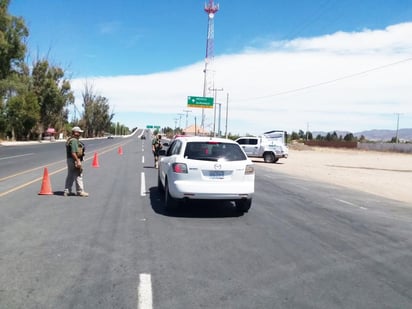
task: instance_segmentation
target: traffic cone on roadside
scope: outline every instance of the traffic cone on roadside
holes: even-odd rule
[[[47,166],[45,169],[44,167],[44,172],[43,177],[41,189],[39,193],[37,194],[42,195],[53,195],[52,189],[51,188],[51,184],[49,176]]]
[[[96,168],[100,167],[99,166],[98,156],[96,152],[95,151],[93,160],[92,165],[92,167]]]
[[[122,146],[119,146],[118,150],[118,154],[121,155],[123,155],[123,151]]]

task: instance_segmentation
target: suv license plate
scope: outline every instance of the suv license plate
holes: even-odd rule
[[[211,178],[218,179],[224,178],[224,172],[222,171],[210,171],[209,175]]]

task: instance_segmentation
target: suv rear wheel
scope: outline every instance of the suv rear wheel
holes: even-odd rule
[[[158,190],[160,193],[164,193],[164,188],[161,182],[160,175],[158,175]]]
[[[265,154],[264,152],[263,158],[265,163],[273,163],[275,162],[275,158],[274,154],[270,152],[266,152]]]
[[[242,199],[240,200],[236,200],[235,203],[237,211],[241,213],[245,213],[248,212],[251,207],[252,199]]]
[[[165,182],[164,193],[164,197],[165,209],[168,210],[174,209],[177,208],[178,204],[178,200],[174,198],[170,195],[168,183],[167,178]]]

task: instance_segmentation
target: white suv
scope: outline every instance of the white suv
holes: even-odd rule
[[[158,188],[164,195],[166,209],[176,207],[180,201],[189,199],[226,200],[234,201],[238,212],[247,212],[251,206],[254,189],[255,173],[253,164],[241,148],[238,143],[228,139],[191,136],[193,137],[179,137],[173,140],[167,151],[163,151],[160,159],[158,173]]]
[[[235,140],[242,148],[245,152],[248,157],[252,157],[263,158],[264,162],[269,163],[275,163],[281,158],[288,158],[288,148],[283,142],[280,138],[276,137],[277,138],[269,137],[264,135],[262,136],[253,136],[241,137]]]

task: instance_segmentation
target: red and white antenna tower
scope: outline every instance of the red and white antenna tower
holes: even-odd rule
[[[213,81],[213,71],[212,69],[214,57],[214,18],[216,13],[219,9],[219,4],[215,4],[213,0],[209,0],[209,3],[205,3],[204,10],[208,15],[208,27],[206,47],[206,52],[204,72],[204,82],[203,97],[207,97],[210,92],[210,89],[214,88]],[[204,109],[202,109],[202,116],[201,127],[204,128]]]

